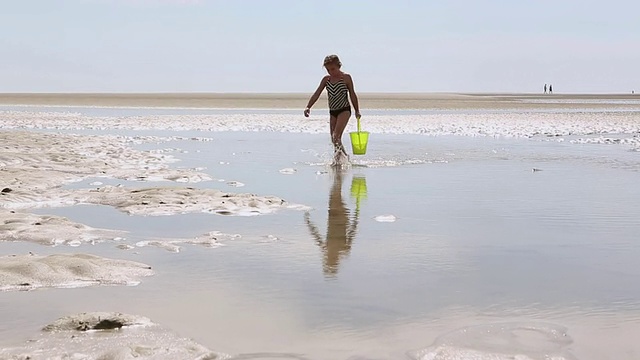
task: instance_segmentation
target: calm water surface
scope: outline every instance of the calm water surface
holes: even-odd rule
[[[179,161],[174,167],[202,167],[217,180],[190,185],[276,196],[314,208],[310,211],[289,210],[258,217],[230,217],[206,214],[194,214],[159,217],[128,216],[109,207],[88,205],[36,211],[64,216],[91,226],[129,230],[126,242],[133,244],[148,237],[191,237],[215,230],[243,236],[212,249],[186,245],[179,254],[156,248],[118,249],[113,242],[67,249],[16,243],[0,244],[2,253],[84,252],[145,262],[153,266],[158,273],[138,286],[48,290],[0,293],[0,346],[23,341],[57,317],[83,311],[117,311],[143,315],[218,352],[246,355],[238,358],[285,358],[285,354],[312,359],[401,359],[420,356],[419,350],[442,343],[492,353],[525,353],[535,358],[545,351],[570,359],[637,359],[640,355],[640,347],[630,334],[640,333],[640,267],[636,266],[640,255],[640,154],[617,145],[580,145],[543,139],[515,140],[481,138],[372,135],[368,155],[354,158],[355,166],[338,172],[326,166],[330,158],[327,135],[257,133],[131,132],[127,134],[201,136],[213,138],[208,142],[185,140],[136,146],[144,150],[172,148]],[[510,323],[516,333],[541,322],[546,330],[566,327],[565,339],[527,339],[537,346],[487,341],[480,336],[497,323]],[[394,223],[375,220],[383,214],[396,216]],[[97,179],[67,185],[78,189]],[[130,184],[124,181],[98,179],[108,184]],[[230,187],[227,181],[242,181],[244,187]],[[296,168],[295,174],[281,174],[283,168]],[[159,184],[135,182],[134,186],[155,186]],[[472,325],[463,335],[455,331]],[[498,332],[495,339],[509,337]]]

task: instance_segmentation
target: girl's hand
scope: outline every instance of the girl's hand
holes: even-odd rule
[[[356,115],[356,119],[360,119],[361,117],[361,116],[360,112],[356,112],[355,117]]]
[[[309,117],[310,111],[311,110],[307,107],[308,108],[305,108],[304,112],[304,116],[307,117]]]

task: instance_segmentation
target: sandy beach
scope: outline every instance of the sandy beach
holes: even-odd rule
[[[0,94],[0,105],[29,105],[135,107],[224,108],[275,109],[304,109],[313,89],[308,93],[185,93],[107,94],[77,93],[73,94],[56,93],[42,94]],[[591,107],[601,108],[607,107],[612,103],[629,103],[639,106],[640,96],[633,94],[510,94],[422,93],[358,93],[364,109],[499,109],[556,108],[570,109],[580,108],[587,104]],[[314,108],[326,110],[326,94],[322,94]]]
[[[415,94],[362,94],[363,127],[371,136],[367,155],[350,155],[350,164],[332,168],[325,111],[314,111],[308,120],[300,115],[308,94],[2,94],[0,104],[0,332],[0,359],[76,358],[81,359],[399,359],[564,360],[637,359],[640,351],[632,335],[640,331],[640,296],[636,284],[640,209],[640,99],[630,95]],[[344,137],[345,145],[356,124],[350,121]]]

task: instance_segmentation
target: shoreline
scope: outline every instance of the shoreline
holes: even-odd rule
[[[64,106],[172,108],[209,109],[303,109],[311,95],[306,93],[1,93],[0,98],[0,106]],[[636,94],[550,94],[518,93],[371,93],[363,92],[358,94],[362,109],[498,109],[507,106],[513,109],[542,108],[573,108],[584,107],[586,101],[594,100],[588,104],[596,108],[609,107],[618,107],[626,105],[640,105],[640,96]],[[315,109],[326,109],[326,95],[324,92],[314,106]],[[612,101],[631,101],[631,104],[610,103]]]

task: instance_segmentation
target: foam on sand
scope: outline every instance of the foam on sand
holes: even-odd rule
[[[0,208],[0,242],[5,241],[23,241],[53,246],[60,245],[78,246],[84,243],[88,243],[92,244],[104,241],[114,240],[125,234],[123,231],[93,228],[85,225],[73,222],[64,217],[48,215],[40,215],[14,211],[4,210]]]
[[[130,215],[146,215],[155,216],[181,214],[199,212],[226,215],[251,216],[271,213],[282,208],[298,209],[302,205],[290,204],[283,199],[273,196],[259,196],[247,193],[229,193],[214,189],[183,187],[162,187],[135,189],[130,189],[122,187],[105,186],[97,189],[78,191],[78,202],[83,202],[95,204],[110,205]]]
[[[135,245],[139,247],[153,246],[173,252],[178,253],[181,249],[180,244],[186,244],[197,245],[209,248],[216,248],[225,245],[219,241],[238,239],[242,236],[238,234],[227,234],[217,231],[213,231],[206,234],[190,239],[156,239],[137,242]]]
[[[443,135],[522,137],[580,135],[603,134],[630,134],[640,132],[640,113],[637,109],[613,112],[579,109],[575,111],[535,112],[525,110],[497,111],[482,113],[441,113],[369,115],[362,119],[363,123],[369,133]],[[267,131],[326,134],[326,117],[317,115],[303,121],[299,115],[289,114],[250,114],[184,115],[157,115],[118,117],[95,117],[74,113],[10,111],[0,112],[0,127],[11,129],[21,128],[60,129],[193,130],[216,131]],[[355,124],[349,123],[347,130],[354,128]]]
[[[43,256],[30,254],[28,255],[12,255],[0,257],[0,291],[15,290],[29,290],[46,287],[71,288],[98,285],[126,285],[131,286],[139,284],[141,277],[152,276],[154,272],[149,265],[131,261],[112,259],[86,254],[58,254]]]
[[[172,332],[164,329],[147,318],[139,316],[117,313],[95,312],[97,313],[84,313],[63,317],[44,327],[41,333],[35,338],[18,347],[0,349],[0,359],[78,359],[89,360],[148,359],[168,360],[179,359],[210,360],[219,359],[228,359],[227,355],[214,352],[197,343],[190,339],[180,337]]]

